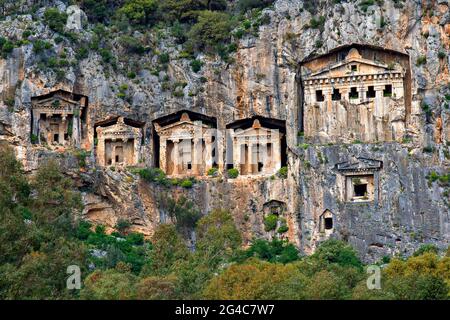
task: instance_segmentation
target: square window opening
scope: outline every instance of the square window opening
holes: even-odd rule
[[[352,87],[349,93],[349,98],[352,99],[357,99],[359,96],[359,94],[356,87]]]
[[[341,94],[339,90],[340,89],[333,89],[332,97],[332,101],[337,101],[341,100]]]
[[[384,91],[383,89],[383,93],[384,97],[391,97],[392,95],[392,85],[386,85]]]
[[[362,197],[367,196],[367,184],[357,184],[359,185],[354,185],[354,196],[357,197]]]
[[[352,72],[356,72],[358,70],[357,65],[351,65],[351,70]]]
[[[329,230],[333,228],[333,219],[330,217],[324,219],[324,226],[326,230]]]
[[[322,102],[326,99],[325,98],[323,94],[322,90],[316,90],[316,101],[318,102]]]
[[[263,166],[264,166],[262,162],[258,162],[258,172],[262,172]]]
[[[375,89],[374,91],[374,86],[369,86],[368,89],[367,94],[367,98],[375,98],[376,94]]]

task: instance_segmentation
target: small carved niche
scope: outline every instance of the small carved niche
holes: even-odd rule
[[[322,233],[330,233],[332,232],[334,228],[334,224],[333,213],[329,210],[328,209],[324,211],[319,218],[319,231]]]

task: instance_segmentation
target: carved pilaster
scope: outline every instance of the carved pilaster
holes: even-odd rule
[[[178,174],[180,170],[180,162],[179,143],[179,139],[175,139],[173,140],[174,146],[173,151],[171,156],[174,164],[173,175],[178,175]]]

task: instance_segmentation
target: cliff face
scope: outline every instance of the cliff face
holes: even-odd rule
[[[180,58],[181,48],[165,29],[158,34],[136,32],[132,35],[151,51],[141,55],[127,53],[111,29],[108,34],[119,67],[115,69],[103,61],[100,53],[91,50],[87,56],[80,58],[77,45],[66,39],[62,40],[40,20],[46,8],[40,8],[35,15],[20,15],[0,20],[0,35],[10,39],[21,40],[25,30],[31,30],[28,40],[42,39],[50,44],[50,48],[37,53],[32,44],[25,42],[0,61],[0,138],[11,143],[28,171],[34,171],[44,159],[59,153],[31,144],[31,98],[59,88],[83,94],[90,99],[86,123],[88,133],[82,147],[91,152],[86,165],[80,171],[78,159],[71,155],[59,157],[65,160],[67,172],[76,178],[85,200],[84,216],[93,221],[113,227],[119,218],[130,219],[133,228],[150,236],[163,215],[156,199],[161,187],[144,182],[127,170],[113,170],[95,167],[95,137],[94,124],[116,114],[145,123],[141,166],[153,167],[155,160],[153,120],[181,110],[190,110],[216,118],[218,130],[224,130],[228,123],[255,115],[286,121],[288,177],[257,178],[241,177],[237,179],[215,178],[200,179],[189,191],[176,186],[169,192],[175,197],[183,194],[194,201],[205,215],[211,208],[220,207],[231,210],[247,241],[254,237],[271,237],[276,235],[264,229],[265,207],[274,200],[284,203],[283,215],[289,228],[286,236],[306,253],[312,252],[319,241],[331,236],[345,239],[356,246],[365,260],[376,260],[385,255],[397,253],[409,253],[424,242],[432,242],[442,247],[448,246],[449,236],[449,184],[429,177],[432,171],[441,176],[449,173],[450,155],[449,66],[450,8],[447,0],[430,0],[382,1],[364,8],[359,1],[321,1],[277,0],[273,7],[262,10],[271,20],[259,28],[257,35],[246,34],[238,43],[238,48],[230,63],[204,55],[197,56],[206,63],[198,73],[192,71],[189,59]],[[406,79],[411,101],[409,115],[405,120],[405,138],[399,141],[353,144],[314,145],[300,135],[303,103],[300,64],[305,58],[325,53],[337,47],[354,43],[382,47],[409,55],[410,75]],[[346,175],[337,169],[338,164],[347,162],[358,165],[359,158],[381,161],[382,165],[374,175],[377,189],[374,202],[346,203]],[[68,14],[66,28],[87,44],[94,36],[93,27],[80,9],[57,1],[53,5]],[[42,66],[44,55],[64,58],[71,62],[51,70]],[[329,211],[333,218],[332,233],[321,230],[321,214]],[[171,58],[166,68],[160,68],[160,52],[168,53]],[[316,28],[311,20],[321,16],[325,18]],[[126,70],[136,70],[137,78],[129,79]]]

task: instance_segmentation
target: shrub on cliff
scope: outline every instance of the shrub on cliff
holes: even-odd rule
[[[197,241],[196,250],[199,257],[209,268],[213,269],[230,259],[235,251],[241,246],[242,240],[239,230],[237,229],[232,216],[229,211],[217,209],[211,212],[207,215],[201,218],[197,224],[196,230],[198,239]]]
[[[232,168],[227,170],[227,174],[230,179],[234,179],[238,177],[239,176],[239,172],[238,169],[234,168]]]
[[[67,15],[68,14],[59,12],[59,10],[55,8],[48,8],[44,13],[44,18],[43,16],[44,23],[48,25],[50,29],[57,32],[61,34],[64,33],[64,27],[66,23],[67,19]]]
[[[250,9],[259,8],[263,8],[268,6],[274,3],[276,1],[272,0],[239,0],[237,4],[237,7],[242,11],[240,12],[244,12]]]
[[[126,0],[125,4],[118,10],[118,15],[123,15],[127,17],[131,23],[136,24],[146,25],[146,24],[150,23],[157,8],[157,2],[154,0]]]
[[[277,173],[278,176],[283,179],[286,179],[288,174],[288,168],[285,166],[284,166],[280,168]]]
[[[278,216],[274,214],[270,214],[264,218],[265,231],[267,232],[275,230],[277,225],[278,220]]]
[[[142,45],[140,41],[133,37],[126,35],[122,35],[119,39],[120,44],[128,51],[126,52],[132,53],[141,54],[145,52],[145,48]]]
[[[94,300],[122,300],[135,299],[136,293],[135,287],[136,283],[136,277],[125,268],[127,267],[121,267],[114,269],[110,269],[103,271],[98,270],[89,275],[84,282],[84,286],[80,293],[81,299]]]
[[[362,263],[357,255],[356,251],[350,246],[341,241],[330,239],[331,240],[324,241],[321,245],[312,256],[312,258],[322,262],[324,264],[335,264],[339,265],[343,267],[355,267],[362,271]]]
[[[230,15],[226,13],[206,10],[199,12],[197,22],[192,27],[188,33],[188,46],[198,51],[206,50],[210,52],[214,51],[218,44],[228,42],[233,25]]]
[[[166,175],[162,169],[158,168],[147,168],[143,169],[139,169],[137,172],[141,178],[149,182],[153,182],[164,185],[170,185],[170,183],[169,179],[167,179]]]
[[[263,239],[255,239],[251,244],[250,248],[237,252],[234,260],[242,264],[244,261],[253,257],[270,262],[275,263],[284,263],[284,264],[295,261],[299,259],[299,253],[297,248],[291,243],[285,240],[280,240],[275,238],[270,241]]]

